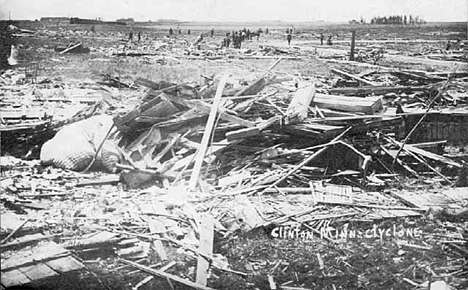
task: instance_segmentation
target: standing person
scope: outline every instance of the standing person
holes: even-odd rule
[[[320,44],[323,45],[324,37],[323,33],[321,33],[320,36]]]
[[[191,34],[191,30],[189,28],[187,32],[188,34],[189,36]]]
[[[237,48],[237,32],[232,32],[231,36],[232,38],[233,48]]]
[[[128,41],[130,41],[130,43],[133,39],[133,33],[131,30],[129,33],[129,37]]]
[[[179,27],[178,34],[181,34],[182,32],[180,28]]]
[[[331,47],[332,43],[332,35],[330,34],[327,40],[327,45],[330,45]]]
[[[211,31],[211,37],[215,36],[214,35],[214,28],[212,28]]]
[[[200,33],[200,34],[195,41],[194,46],[198,49],[199,49],[199,45],[203,40],[203,33]]]
[[[139,31],[138,34],[138,42],[142,41],[141,40],[141,31]]]
[[[269,30],[268,26],[265,30],[265,34],[268,35],[269,34]]]
[[[290,45],[292,38],[292,37],[291,33],[288,33],[287,36],[288,45]]]
[[[172,27],[170,28],[169,29],[169,35],[173,35],[173,31]]]

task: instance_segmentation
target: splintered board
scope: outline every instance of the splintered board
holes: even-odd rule
[[[1,253],[6,257],[1,260],[2,267],[1,270],[1,286],[8,287],[27,284],[50,277],[59,275],[63,273],[84,268],[84,265],[71,256],[69,252],[58,244],[47,241],[39,244],[32,248],[25,249],[9,253]]]
[[[316,106],[320,108],[324,108],[348,112],[361,113],[369,115],[382,111],[383,107],[381,98],[377,97],[364,98],[332,95],[323,94],[317,93],[312,101],[311,106]]]

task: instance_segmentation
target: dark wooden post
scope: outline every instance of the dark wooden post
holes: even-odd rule
[[[354,57],[355,43],[355,39],[356,31],[352,31],[351,46],[350,56],[349,59],[350,61],[354,61]]]

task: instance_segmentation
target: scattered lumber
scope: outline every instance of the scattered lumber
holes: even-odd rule
[[[369,86],[373,86],[376,85],[372,82],[354,75],[338,69],[331,69],[331,73],[332,72],[343,77],[349,78],[357,81],[362,84],[369,85]]]
[[[123,259],[119,259],[124,263],[130,265],[145,272],[156,276],[175,281],[191,288],[202,290],[213,290],[215,289],[202,285],[198,284],[171,274],[145,266],[139,264],[128,260]]]

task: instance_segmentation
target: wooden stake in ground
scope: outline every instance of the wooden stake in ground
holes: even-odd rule
[[[207,255],[211,255],[213,250],[214,225],[214,221],[212,217],[208,214],[203,217],[201,226],[200,237],[200,242],[199,251]],[[207,280],[207,272],[209,268],[209,262],[203,257],[199,256],[197,262],[196,283],[206,286]]]
[[[351,47],[349,60],[352,61],[354,61],[355,42],[355,39],[356,31],[352,31],[351,43]]]
[[[194,190],[197,184],[203,162],[206,152],[209,141],[212,133],[214,124],[216,119],[216,115],[218,111],[218,108],[221,102],[222,93],[228,78],[226,73],[221,79],[216,92],[208,119],[204,134],[202,140],[201,144],[195,159],[195,163],[189,183],[189,189]]]

